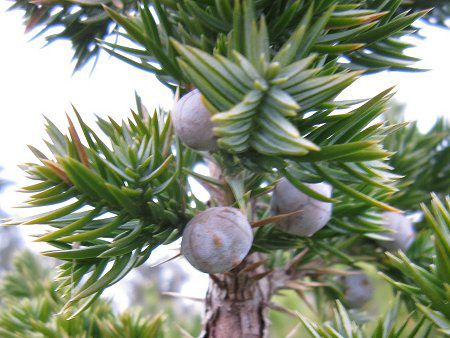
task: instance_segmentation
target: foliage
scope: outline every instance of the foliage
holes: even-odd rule
[[[70,40],[74,50],[75,70],[79,70],[93,58],[97,58],[100,50],[95,39],[104,39],[114,34],[115,23],[103,12],[102,5],[109,6],[120,12],[133,14],[139,11],[138,7],[140,3],[134,0],[40,0],[31,2],[26,0],[12,0],[13,4],[10,9],[23,10],[26,31],[37,30],[36,36],[44,35],[49,43],[62,39]],[[432,24],[446,25],[445,21],[450,15],[449,5],[446,0],[405,0],[400,2],[399,13],[408,10],[418,11],[434,7],[436,8],[424,17]],[[224,25],[207,9],[205,10],[205,4],[210,6],[215,2],[203,1],[187,1],[177,2],[170,0],[153,1],[156,9],[161,11],[165,6],[175,9],[180,5],[186,16],[194,14],[207,14],[201,23],[210,26],[217,30]],[[299,7],[302,1],[277,1],[273,8],[280,8],[280,13],[283,8],[278,6],[292,5],[291,10]],[[232,9],[228,1],[218,1],[221,11],[229,16]],[[353,24],[355,20],[360,21],[365,19],[343,17],[341,22]],[[382,5],[382,1],[367,1],[373,8]],[[292,19],[292,11],[287,11],[283,19]],[[370,13],[363,13],[362,17],[370,16]],[[283,25],[283,20],[279,20],[278,26]],[[56,29],[62,27],[61,32]],[[264,4],[264,0],[259,2]],[[191,17],[190,21],[194,22]]]
[[[54,157],[49,160],[41,151],[31,148],[42,164],[27,164],[24,168],[31,178],[39,182],[23,189],[33,194],[29,201],[30,206],[58,206],[55,210],[25,219],[18,219],[8,224],[48,224],[56,230],[37,238],[54,246],[59,250],[43,252],[44,255],[64,260],[59,277],[60,287],[69,298],[64,309],[70,311],[73,305],[85,299],[82,309],[98,298],[104,289],[120,280],[134,267],[141,265],[157,246],[173,241],[180,237],[185,225],[192,215],[191,204],[202,209],[202,205],[190,192],[185,173],[191,172],[197,156],[179,144],[176,150],[170,147],[171,139],[170,119],[163,120],[156,114],[147,120],[141,115],[133,114],[133,118],[120,125],[116,122],[99,119],[98,125],[112,143],[108,145],[77,116],[88,146],[84,146],[70,121],[69,137],[62,134],[51,121],[47,121],[47,130],[50,140],[47,144]],[[306,163],[304,167],[294,162],[284,171],[294,184],[302,188],[303,184],[298,176],[301,168],[317,170],[317,174],[325,176],[336,188],[335,199],[341,201],[341,208],[335,208],[333,219],[326,230],[318,233],[316,241],[289,236],[270,226],[259,228],[253,249],[262,251],[291,248],[321,246],[331,257],[341,250],[340,257],[347,263],[358,258],[348,258],[345,252],[355,240],[355,234],[368,238],[378,238],[376,233],[384,231],[376,209],[393,210],[390,206],[374,198],[394,188],[383,184],[385,180],[368,179],[361,175],[350,176],[359,168],[338,160],[334,164],[331,160],[326,169],[325,164]],[[246,178],[227,176],[229,186],[243,184],[247,196],[251,196],[260,190],[259,185],[264,176],[246,171],[250,175]],[[361,161],[385,155],[384,151],[376,149],[350,152],[354,143],[349,143],[340,155],[342,160],[349,161],[353,158],[364,168]],[[355,110],[357,114],[373,116],[380,114],[385,97],[384,93]],[[349,126],[351,113],[346,113],[338,124],[346,130]],[[341,145],[327,147],[330,156],[337,157]],[[236,199],[245,201],[247,197],[236,194]],[[255,192],[246,187],[252,180]],[[261,218],[270,208],[266,205]],[[379,167],[381,162],[370,162]]]
[[[433,235],[434,250],[432,254],[433,264],[429,265],[424,265],[418,264],[412,261],[402,252],[395,254],[387,253],[390,264],[396,269],[401,271],[402,281],[396,281],[386,275],[385,278],[395,287],[413,299],[415,306],[445,334],[450,334],[450,310],[448,304],[450,297],[450,197],[448,196],[443,204],[435,194],[431,202],[431,210],[424,204],[422,204],[422,209],[427,223]]]
[[[61,271],[58,277],[64,296],[68,296],[67,308],[86,298],[85,307],[97,299],[105,288],[119,281],[133,268],[144,263],[155,247],[172,242],[181,235],[184,225],[190,218],[192,197],[185,191],[186,177],[182,172],[183,161],[188,164],[195,157],[178,145],[176,152],[183,155],[174,160],[175,148],[171,148],[171,129],[170,120],[162,120],[160,116],[147,117],[141,112],[121,124],[111,120],[107,122],[99,117],[98,126],[110,141],[108,145],[76,115],[88,146],[82,145],[74,126],[69,119],[69,137],[63,135],[51,121],[47,119],[48,147],[55,158],[50,160],[40,150],[30,147],[42,164],[27,164],[24,168],[30,178],[39,182],[23,189],[31,195],[28,205],[36,207],[58,205],[55,210],[25,219],[18,219],[8,224],[48,224],[56,230],[41,236],[36,240],[48,242],[60,250],[43,252],[44,255],[66,261],[61,266]],[[82,278],[90,273],[88,280]]]
[[[430,197],[430,193],[434,192],[442,196],[450,194],[450,124],[443,118],[439,118],[427,133],[421,133],[418,128],[415,122],[410,123],[396,132],[387,136],[383,142],[385,147],[397,152],[390,158],[389,163],[402,178],[397,184],[399,191],[389,202],[402,210],[416,210],[419,203],[428,201]],[[394,110],[392,108],[389,114],[385,114],[387,120],[396,123],[402,123],[401,117],[397,117],[393,114]]]
[[[421,231],[428,238],[433,238],[432,253],[422,252],[422,255],[428,256],[429,260],[411,259],[418,256],[416,251],[408,256],[404,252],[392,253],[386,252],[387,260],[384,267],[386,273],[380,273],[399,293],[393,306],[370,334],[367,325],[359,325],[359,321],[346,311],[339,301],[332,322],[318,323],[301,315],[302,322],[313,337],[432,337],[438,336],[439,334],[448,335],[450,331],[450,315],[448,311],[449,287],[450,237],[450,200],[448,196],[444,204],[433,193],[431,204],[431,210],[423,203],[422,208],[428,227]],[[401,302],[400,293],[403,297],[407,297],[406,304],[412,311],[407,319],[398,315]],[[407,332],[408,326],[411,332]]]
[[[186,0],[175,6],[165,3],[154,2],[150,5],[143,3],[137,16],[125,16],[112,9],[105,8],[110,17],[126,30],[126,37],[143,48],[135,49],[120,44],[102,43],[106,50],[134,65],[156,74],[157,78],[164,84],[173,88],[175,84],[184,87],[192,81],[217,110],[223,111],[223,107],[243,100],[238,91],[248,94],[252,89],[265,92],[286,82],[293,86],[316,75],[318,71],[304,74],[300,81],[291,77],[299,72],[297,62],[315,52],[319,54],[314,68],[326,66],[326,71],[319,75],[331,75],[355,69],[367,69],[376,70],[380,68],[407,69],[416,59],[405,56],[402,51],[411,45],[398,41],[401,36],[409,33],[406,29],[427,11],[407,15],[395,13],[400,5],[400,1],[388,1],[381,5],[379,1],[353,2],[341,4],[337,1],[320,2],[298,1],[237,1],[232,6],[228,1],[208,2]],[[218,68],[216,77],[223,78],[218,82],[204,76],[213,74],[203,66],[209,53],[229,59],[233,56],[238,67],[244,67],[248,74],[243,75],[230,61]],[[193,50],[188,54],[179,48],[179,43],[199,49],[204,53]],[[212,90],[218,91],[223,90],[222,100],[214,99]],[[325,92],[322,98],[323,103],[332,96],[333,92]],[[348,62],[341,62],[339,56],[345,56]],[[182,55],[182,60],[177,63],[174,58]],[[210,89],[206,91],[203,87],[209,82]],[[345,87],[343,78],[337,82]],[[229,72],[238,72],[233,76],[227,76]],[[309,63],[305,61],[301,65],[306,68]],[[300,98],[293,97],[299,105]],[[316,89],[318,85],[304,89]],[[292,110],[300,109],[288,105]],[[290,65],[297,66],[283,70]],[[226,83],[236,77],[232,83]],[[337,76],[328,80],[336,80]],[[284,74],[277,78],[278,73]]]
[[[404,0],[402,6],[406,9],[420,10],[432,7],[434,8],[432,12],[425,16],[428,23],[448,27],[448,19],[450,15],[450,3],[446,0]]]
[[[300,319],[311,337],[320,338],[318,337],[329,338],[356,338],[369,337],[376,338],[391,337],[395,338],[406,337],[434,337],[434,333],[430,324],[425,322],[424,318],[420,318],[416,323],[410,323],[411,319],[399,317],[400,303],[398,296],[387,312],[378,321],[375,329],[371,330],[364,324],[359,324],[354,321],[349,313],[338,300],[334,309],[334,316],[332,321],[323,324],[314,322],[300,314]]]
[[[430,321],[444,333],[447,329],[445,302],[448,298],[448,288],[437,289],[448,282],[448,213],[434,197],[434,215],[423,208],[429,226],[420,223],[416,240],[406,253],[384,254],[379,241],[388,240],[383,222],[383,211],[417,211],[417,203],[427,201],[431,189],[443,195],[448,193],[449,128],[442,120],[427,134],[419,133],[414,125],[405,128],[405,122],[389,119],[379,122],[388,107],[392,89],[387,89],[368,100],[339,101],[336,97],[363,74],[384,70],[414,70],[415,59],[403,54],[410,45],[403,42],[402,37],[415,32],[414,22],[429,12],[401,12],[409,4],[400,0],[290,1],[245,0],[231,2],[224,0],[160,0],[122,7],[113,1],[102,13],[103,24],[108,25],[106,14],[120,27],[119,33],[127,43],[101,41],[102,48],[128,63],[152,73],[178,97],[195,87],[201,92],[203,101],[211,112],[220,149],[210,153],[193,151],[183,146],[173,133],[169,113],[159,110],[149,117],[137,98],[138,111],[122,122],[98,118],[99,135],[75,112],[83,140],[70,119],[68,136],[47,119],[49,157],[31,147],[41,164],[29,163],[22,167],[36,183],[23,189],[31,194],[29,205],[35,207],[51,207],[52,211],[8,223],[25,225],[44,224],[53,228],[37,239],[57,248],[43,254],[65,261],[57,278],[59,289],[66,299],[62,312],[82,316],[106,288],[120,280],[132,269],[144,263],[156,247],[178,240],[191,217],[207,207],[225,204],[240,208],[256,229],[252,252],[265,253],[263,260],[245,269],[263,269],[258,279],[279,273],[289,281],[278,288],[294,290],[306,304],[304,290],[311,291],[317,304],[337,299],[345,301],[339,277],[365,263],[384,273],[387,279],[409,296],[401,298],[412,312],[417,308],[423,314],[414,314],[414,327],[408,328],[395,321],[401,304],[399,298],[371,335],[378,337],[422,334],[425,338],[430,332]],[[270,216],[270,191],[285,176],[297,189],[318,200],[333,204],[333,216],[327,226],[311,237],[292,236],[281,231],[272,223],[287,215]],[[302,317],[303,322],[312,335],[327,337],[357,337],[367,334],[367,329],[352,321],[341,303],[337,303],[333,324],[312,322]],[[192,191],[188,175],[200,181],[212,195],[207,206],[198,201]],[[324,181],[334,186],[332,198],[319,194],[305,184]],[[134,321],[127,318],[107,328],[111,336]],[[194,172],[198,164],[210,165],[211,176]],[[432,232],[436,241],[436,252],[431,245]],[[82,16],[85,4],[76,13]],[[94,8],[100,4],[89,2]]]
[[[26,251],[16,257],[14,264],[14,270],[5,275],[0,283],[0,293],[3,307],[0,311],[0,335],[5,338],[32,337],[109,337],[160,338],[164,336],[161,326],[164,319],[160,314],[153,318],[143,317],[138,313],[126,312],[119,315],[115,315],[110,304],[106,301],[100,300],[87,311],[75,318],[69,319],[58,313],[64,303],[56,289],[57,285],[53,280],[51,269],[45,266],[32,254]]]
[[[75,60],[75,70],[78,70],[88,63],[92,58],[97,58],[99,54],[100,50],[95,39],[102,39],[110,35],[113,29],[113,25],[101,7],[102,4],[113,6],[119,10],[127,11],[135,7],[135,0],[129,0],[102,1],[90,0],[73,1],[43,0],[31,1],[25,0],[14,0],[10,10],[19,9],[24,11],[24,19],[26,27],[26,32],[34,30],[38,32],[34,36],[44,35],[49,44],[57,40],[69,40],[74,50],[73,60]]]
[[[111,9],[107,10],[110,16],[127,31],[127,37],[144,48],[138,50],[115,44],[103,43],[105,48],[122,59],[133,55],[139,58],[139,64],[129,58],[125,60],[136,66],[149,70],[168,86],[180,85],[182,90],[193,83],[203,94],[210,108],[217,113],[212,117],[216,125],[214,129],[223,152],[214,158],[228,171],[237,172],[245,168],[267,174],[275,168],[301,190],[327,202],[331,200],[313,193],[301,182],[329,181],[338,191],[334,200],[342,202],[342,214],[336,213],[337,222],[331,227],[345,233],[350,229],[364,234],[382,232],[375,214],[363,214],[374,221],[360,223],[358,211],[368,204],[386,210],[394,210],[385,203],[396,189],[391,182],[397,177],[387,172],[389,168],[382,161],[391,155],[381,147],[381,140],[401,126],[370,125],[371,121],[381,114],[390,95],[388,89],[359,107],[361,101],[351,102],[334,101],[335,96],[354,81],[360,73],[349,70],[356,68],[375,70],[379,67],[399,68],[397,61],[409,63],[414,60],[405,58],[401,52],[408,46],[398,42],[398,37],[409,32],[405,29],[424,12],[411,15],[393,15],[400,2],[385,2],[383,8],[369,9],[374,3],[344,5],[334,2],[314,4],[305,2],[287,3],[278,2],[274,3],[244,1],[241,6],[239,1],[229,10],[217,3],[203,6],[191,4],[176,10],[168,4],[156,6],[153,12],[143,5],[138,18],[123,16]],[[366,58],[376,57],[378,64],[371,64]],[[389,57],[383,53],[398,50]],[[385,43],[391,48],[378,48]],[[342,109],[350,109],[350,113],[342,113]],[[346,63],[339,61],[344,57],[348,59]],[[382,9],[391,10],[389,16]],[[266,167],[261,168],[261,163],[267,163]],[[173,60],[179,54],[178,63]],[[244,188],[244,194],[252,192]]]
[[[182,288],[189,279],[193,279],[178,262],[174,261],[169,264],[154,266],[147,264],[140,267],[137,271],[139,276],[130,281],[131,286],[126,290],[130,296],[129,300],[133,307],[137,307],[142,308],[142,313],[149,314],[163,312],[166,318],[164,328],[165,334],[169,337],[179,337],[181,332],[197,337],[201,330],[201,303],[196,302],[191,299],[184,301],[174,295],[181,295]]]

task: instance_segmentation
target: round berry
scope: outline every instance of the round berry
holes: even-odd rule
[[[207,151],[212,151],[217,149],[217,140],[213,133],[213,124],[211,120],[211,113],[206,107],[203,102],[201,93],[196,89],[183,96],[175,105],[172,116],[172,120],[175,133],[185,145],[196,150]]]
[[[230,207],[214,207],[206,210],[195,216],[187,225],[182,236],[181,251],[185,257],[194,267],[203,272],[211,274],[227,272],[237,266],[247,255],[251,248],[253,240],[253,234],[252,229],[247,219],[238,209]]]
[[[284,177],[276,186],[272,196],[271,207],[272,213],[276,215],[290,213],[301,210],[299,214],[290,216],[278,222],[277,226],[286,232],[296,235],[309,237],[325,226],[331,218],[332,208],[332,204],[314,199],[299,190],[286,179]],[[323,182],[315,184],[305,184],[311,189],[327,197],[331,197],[332,191],[332,186]]]
[[[373,287],[372,283],[369,278],[364,272],[356,271],[353,273],[345,276],[343,280],[344,282],[344,297],[349,307],[354,308],[360,308],[372,298],[373,292]]]
[[[400,213],[390,212],[383,212],[383,219],[384,221],[383,226],[388,229],[392,230],[392,232],[381,233],[390,239],[389,241],[380,241],[380,244],[385,248],[390,251],[395,251],[399,250],[406,251],[410,246],[414,240],[415,234],[412,222],[404,215]]]

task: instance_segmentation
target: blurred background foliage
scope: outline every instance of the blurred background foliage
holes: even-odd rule
[[[441,116],[427,132],[420,132],[416,122],[408,122],[408,125],[387,136],[384,142],[386,148],[396,152],[390,159],[389,164],[395,169],[395,173],[403,176],[397,184],[399,190],[389,202],[400,209],[407,211],[417,210],[419,204],[430,200],[430,192],[434,192],[442,197],[450,194],[450,125],[448,119]],[[383,118],[387,121],[393,123],[404,123],[403,106],[394,102]]]
[[[20,236],[18,229],[15,227],[0,227],[0,277],[3,272],[11,268],[11,264],[12,258],[16,250],[22,247],[23,243]],[[10,182],[7,181],[1,178],[1,172],[2,168],[0,166],[0,195],[3,191]],[[8,216],[2,209],[1,203],[0,206],[0,221]]]
[[[123,312],[118,311],[113,303],[105,299],[100,299],[90,309],[74,319],[67,320],[60,312],[64,303],[55,280],[57,261],[34,254],[25,247],[19,231],[15,226],[0,228],[0,338],[62,338],[101,337],[154,338],[173,337],[197,335],[200,330],[200,306],[193,305],[191,301],[182,301],[181,299],[163,295],[163,292],[179,292],[190,276],[175,262],[164,265],[164,271],[161,266],[152,267],[146,264],[136,271],[137,276],[130,283],[128,290],[130,309]],[[0,179],[0,194],[10,182]],[[7,214],[0,209],[0,218],[6,218]]]
[[[161,299],[161,294],[158,288],[158,282],[165,281],[160,275],[161,270],[155,269],[145,279],[137,278],[141,283],[132,287],[132,292],[139,291],[131,296],[132,300],[130,309],[119,313],[108,300],[100,299],[92,307],[75,318],[69,319],[59,313],[64,303],[57,289],[57,285],[54,281],[54,261],[40,257],[28,251],[23,251],[15,257],[12,270],[4,274],[0,282],[0,336],[6,338],[52,337],[57,338],[67,337],[144,338],[179,337],[184,335],[199,334],[199,315],[188,306],[180,307],[171,300]],[[181,321],[179,315],[175,321],[176,314],[183,308]]]

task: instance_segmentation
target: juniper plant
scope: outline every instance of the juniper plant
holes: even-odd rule
[[[123,337],[124,332],[131,338],[160,338],[165,336],[161,326],[164,320],[164,315],[158,315],[152,318],[143,316],[136,312],[130,311],[117,315],[113,312],[112,305],[103,299],[99,301],[87,311],[70,320],[57,314],[64,301],[55,291],[57,284],[53,279],[53,271],[34,255],[27,250],[14,258],[14,269],[5,275],[0,282],[0,293],[3,307],[0,311],[0,333],[3,338],[48,337]]]
[[[407,12],[404,7],[421,8],[422,2],[391,0],[273,0],[201,0],[125,2],[88,0],[78,4],[62,2],[41,3],[37,8],[46,13],[41,20],[28,3],[16,2],[16,7],[25,6],[30,26],[40,24],[43,29],[62,23],[66,30],[50,39],[67,36],[74,42],[78,68],[100,48],[134,66],[152,74],[173,91],[175,99],[185,103],[189,91],[198,90],[196,104],[183,105],[179,123],[205,109],[212,115],[204,132],[215,144],[195,150],[182,142],[190,128],[172,127],[171,113],[158,109],[148,116],[137,97],[137,109],[121,121],[98,118],[99,133],[86,124],[74,107],[77,125],[69,118],[68,135],[47,120],[49,156],[31,147],[40,163],[28,163],[23,168],[35,183],[23,189],[31,194],[30,206],[54,206],[54,210],[7,224],[48,225],[53,229],[36,239],[56,248],[42,254],[63,260],[57,282],[66,301],[62,311],[73,316],[90,307],[106,288],[121,280],[129,271],[145,262],[157,246],[177,241],[195,216],[195,233],[188,243],[197,243],[196,260],[223,259],[228,271],[215,272],[205,261],[198,265],[210,274],[202,337],[264,337],[269,333],[268,308],[284,310],[272,302],[272,296],[287,288],[298,293],[300,302],[319,304],[313,309],[325,316],[327,302],[339,299],[346,305],[344,290],[335,276],[351,274],[362,261],[371,264],[406,295],[400,301],[425,315],[413,317],[419,329],[424,320],[429,327],[424,335],[445,333],[449,317],[441,301],[448,298],[448,275],[448,228],[439,222],[447,217],[442,207],[431,228],[417,223],[415,240],[405,252],[385,254],[382,243],[390,241],[383,213],[418,212],[418,202],[428,202],[431,190],[448,195],[449,149],[449,128],[443,120],[426,136],[402,122],[378,121],[388,108],[393,89],[387,89],[368,100],[341,101],[336,97],[364,74],[386,70],[417,71],[414,59],[403,52],[412,45],[401,38],[417,31],[413,23],[424,15],[434,21],[449,9],[444,1],[435,13],[428,10]],[[304,236],[285,232],[280,224],[288,218],[302,221],[302,205],[286,213],[274,212],[270,205],[272,190],[283,179],[299,192],[318,202],[310,205],[332,204],[332,214],[326,225]],[[238,210],[253,228],[251,248],[245,257],[230,259],[240,234],[233,215]],[[309,331],[316,336],[357,336],[338,302],[337,329]],[[211,194],[206,205],[196,198],[187,177],[198,179]],[[209,215],[213,207],[233,207],[231,214],[215,216],[216,228],[203,215]],[[111,23],[124,42],[105,39]],[[322,183],[333,188],[330,196],[310,187]],[[434,256],[430,233],[434,230],[441,244]],[[210,175],[201,175],[194,170],[199,163],[209,166]],[[437,268],[423,269],[433,262]],[[426,294],[420,295],[419,288],[426,288]],[[302,320],[310,328],[315,326]]]

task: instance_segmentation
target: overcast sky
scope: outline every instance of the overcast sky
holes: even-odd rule
[[[95,113],[101,116],[111,115],[116,118],[128,116],[129,108],[134,108],[134,91],[139,92],[148,108],[159,104],[169,108],[172,103],[172,95],[149,74],[103,54],[91,76],[89,67],[72,76],[73,65],[70,61],[72,53],[68,42],[57,42],[47,48],[41,48],[45,42],[41,39],[29,42],[31,35],[25,35],[20,12],[6,12],[9,2],[4,0],[0,4],[0,31],[2,35],[0,59],[0,166],[4,168],[0,175],[15,183],[0,196],[0,205],[11,215],[30,212],[26,209],[13,209],[26,197],[16,192],[17,187],[26,183],[17,165],[33,159],[26,146],[27,144],[42,145],[41,140],[44,136],[43,115],[49,116],[58,126],[66,127],[65,112],[71,112],[70,103],[74,104],[87,122],[92,121]],[[389,73],[385,72],[360,80],[344,93],[343,98],[367,98],[393,85],[397,85],[397,100],[406,104],[406,119],[411,120],[418,120],[421,127],[426,130],[439,115],[450,116],[449,100],[450,56],[450,31],[427,26],[421,31],[425,39],[416,41],[418,47],[410,50],[409,54],[423,59],[419,66],[433,70],[425,73]]]

